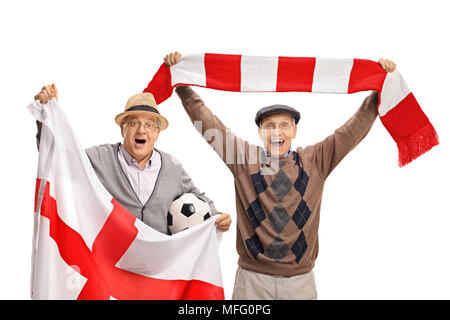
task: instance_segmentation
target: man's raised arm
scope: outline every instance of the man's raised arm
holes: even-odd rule
[[[238,172],[242,165],[252,163],[257,163],[258,151],[258,147],[251,145],[246,141],[237,137],[230,130],[205,104],[198,94],[190,87],[185,86],[178,86],[175,90],[181,101],[186,111],[194,125],[203,137],[218,154],[234,175]],[[165,56],[164,63],[169,67],[177,63],[181,55],[177,52]]]
[[[364,100],[361,106],[353,116],[343,125],[332,134],[322,141],[312,146],[308,147],[312,152],[313,159],[316,164],[324,180],[346,155],[362,141],[369,131],[373,124],[377,116],[378,93],[374,91]],[[393,72],[396,68],[396,64],[392,61],[388,59],[379,59],[378,62],[383,69],[388,72]]]
[[[367,134],[372,126],[377,116],[377,107],[378,99],[377,92],[372,92],[364,101],[356,113],[332,134],[322,141],[314,145],[310,146],[305,150],[310,149],[313,160],[317,167],[323,179],[325,179],[347,154],[359,144]]]

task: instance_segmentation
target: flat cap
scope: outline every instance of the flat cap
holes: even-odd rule
[[[263,118],[270,115],[278,113],[287,113],[291,115],[294,119],[296,124],[299,122],[300,118],[300,113],[295,109],[291,107],[284,105],[280,105],[276,104],[278,105],[273,105],[265,107],[259,110],[256,115],[255,120],[257,126],[260,126],[260,123]]]

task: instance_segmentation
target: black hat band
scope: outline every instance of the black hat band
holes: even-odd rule
[[[146,111],[155,113],[159,114],[159,111],[156,109],[150,106],[146,105],[136,105],[138,106],[134,106],[126,110],[126,112],[131,111]]]

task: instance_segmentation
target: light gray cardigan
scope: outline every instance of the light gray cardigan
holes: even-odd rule
[[[152,193],[146,204],[142,205],[139,199],[134,191],[119,162],[118,158],[118,154],[120,143],[114,144],[106,144],[89,148],[85,151],[98,177],[104,186],[115,199],[131,213],[136,217],[156,230],[165,234],[169,234],[167,223],[167,214],[172,201],[184,193],[193,193],[208,203],[212,209],[211,216],[218,213],[212,201],[196,188],[190,177],[183,168],[180,162],[170,154],[157,150],[161,156],[161,168]]]

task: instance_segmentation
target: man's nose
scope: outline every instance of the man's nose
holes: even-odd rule
[[[145,125],[144,123],[140,123],[136,131],[140,133],[145,133]]]
[[[272,138],[279,138],[281,135],[281,131],[278,129],[275,129],[271,130],[270,134]]]

